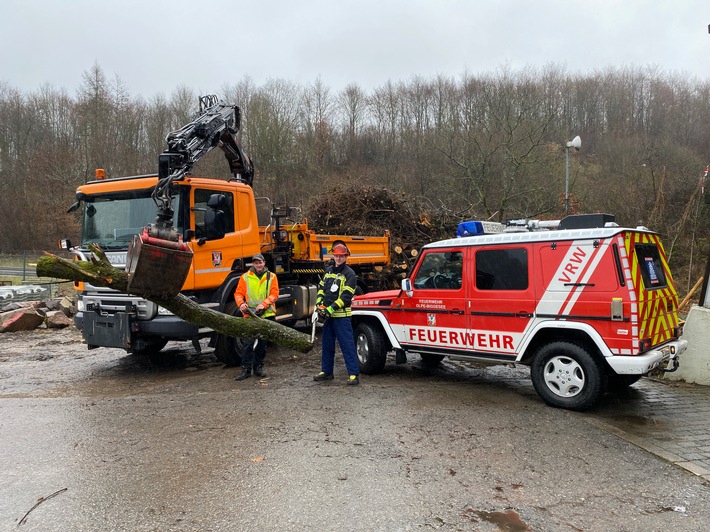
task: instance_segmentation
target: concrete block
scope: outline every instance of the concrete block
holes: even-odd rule
[[[671,380],[683,380],[689,383],[705,385],[710,385],[710,309],[695,305],[693,305],[689,313],[684,327],[683,338],[688,341],[688,348],[685,353],[680,356],[680,367],[676,372],[664,374],[664,378]]]

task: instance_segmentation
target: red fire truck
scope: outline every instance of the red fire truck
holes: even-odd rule
[[[677,312],[678,298],[659,235],[645,228],[620,228],[610,214],[573,215],[558,221],[515,220],[504,225],[485,222],[465,222],[459,226],[458,237],[425,245],[409,278],[403,280],[401,289],[370,293],[353,298],[353,321],[362,373],[377,373],[383,369],[389,352],[394,350],[396,363],[405,363],[408,355],[417,354],[426,365],[437,365],[444,357],[480,363],[529,365],[535,390],[549,405],[575,410],[585,410],[596,404],[607,390],[629,386],[653,370],[674,371],[678,366],[678,357],[687,348],[687,341],[679,338],[682,332]]]

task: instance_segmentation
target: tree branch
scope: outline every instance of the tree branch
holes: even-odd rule
[[[280,346],[289,348],[304,353],[309,352],[313,347],[309,336],[270,320],[255,318],[244,319],[240,316],[231,316],[202,306],[181,294],[173,298],[161,299],[150,295],[145,298],[163,307],[182,319],[202,327],[207,327],[227,336],[246,338],[255,338],[271,341]],[[91,261],[77,261],[65,259],[48,252],[37,261],[36,271],[38,276],[56,278],[89,283],[95,286],[104,287],[127,293],[129,275],[126,271],[117,269],[110,265],[106,257],[100,249],[92,247],[93,256]]]

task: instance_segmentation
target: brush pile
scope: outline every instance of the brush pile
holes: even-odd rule
[[[347,235],[380,236],[389,230],[391,245],[391,264],[379,273],[383,284],[382,288],[396,288],[414,264],[420,248],[427,243],[454,236],[460,218],[442,207],[437,209],[433,204],[423,202],[403,194],[394,194],[386,189],[372,186],[333,187],[324,191],[312,200],[304,209],[310,228],[319,233],[338,235]]]
[[[417,249],[427,243],[454,236],[460,218],[443,207],[439,207],[408,196],[402,193],[394,194],[385,189],[372,186],[333,187],[324,191],[312,200],[304,209],[311,229],[321,233],[348,235],[380,235],[389,229],[393,247],[404,249]]]

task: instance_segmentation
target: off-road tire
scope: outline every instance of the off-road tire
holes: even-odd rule
[[[380,373],[385,366],[387,354],[387,343],[382,330],[377,326],[364,322],[357,325],[355,333],[356,353],[357,353],[360,370],[362,374],[373,374]]]
[[[604,370],[591,354],[581,346],[570,342],[560,341],[547,344],[540,348],[534,357],[531,369],[531,376],[534,387],[541,398],[551,406],[578,411],[584,411],[595,405],[605,393],[607,381],[607,376]]]

